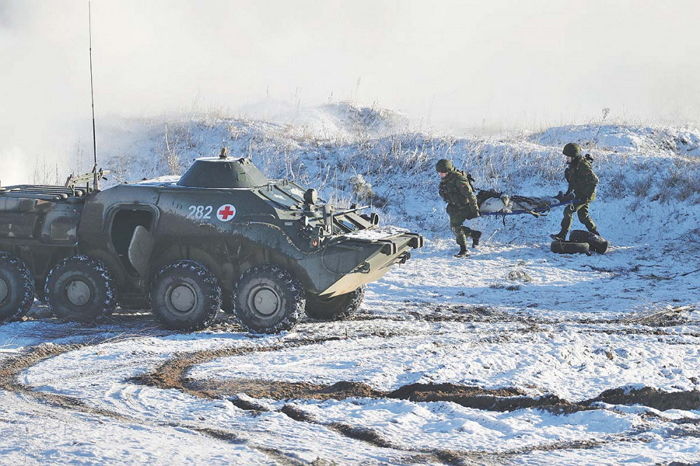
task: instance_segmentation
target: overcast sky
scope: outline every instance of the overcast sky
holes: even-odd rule
[[[96,106],[98,119],[110,114],[144,116],[161,113],[216,110],[236,114],[244,107],[268,99],[310,106],[331,101],[347,100],[404,111],[414,122],[438,128],[464,128],[486,125],[533,128],[554,124],[586,122],[600,118],[602,107],[611,108],[611,118],[642,122],[697,121],[700,99],[700,36],[697,32],[700,1],[603,0],[503,0],[499,1],[395,0],[92,0]],[[22,154],[30,159],[55,141],[62,149],[89,136],[89,96],[87,0],[0,0],[0,54],[3,66],[0,75],[0,160],[5,162]]]

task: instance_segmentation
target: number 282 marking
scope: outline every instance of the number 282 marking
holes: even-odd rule
[[[191,205],[187,207],[189,211],[187,215],[187,219],[211,219],[211,215],[213,211],[213,206],[195,205]]]

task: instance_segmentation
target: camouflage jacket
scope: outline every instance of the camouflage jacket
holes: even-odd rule
[[[577,200],[587,202],[591,201],[595,199],[595,191],[599,180],[593,171],[591,161],[582,157],[579,157],[574,159],[570,165],[565,169],[565,178],[569,184],[568,193],[574,192]]]
[[[448,205],[448,213],[452,210],[457,209],[466,211],[470,218],[478,216],[479,212],[477,201],[472,184],[471,184],[469,175],[459,170],[454,170],[449,172],[441,181],[439,187],[439,193],[442,198]]]

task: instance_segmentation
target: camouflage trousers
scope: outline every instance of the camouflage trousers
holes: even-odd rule
[[[589,215],[589,206],[591,201],[581,203],[575,202],[566,206],[561,224],[561,233],[566,234],[570,230],[573,215],[577,212],[579,221],[586,227],[588,231],[596,231],[596,225]]]
[[[467,236],[471,236],[477,230],[473,230],[463,225],[464,221],[472,217],[469,213],[462,211],[449,212],[450,224],[452,232],[454,233],[457,244],[461,247],[466,247]]]

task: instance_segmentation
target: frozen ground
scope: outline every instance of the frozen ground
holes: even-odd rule
[[[359,171],[372,185],[376,198],[388,201],[381,212],[393,223],[427,233],[428,245],[369,288],[364,305],[350,320],[330,323],[307,320],[290,332],[272,336],[244,334],[226,315],[208,331],[180,334],[161,330],[148,313],[118,314],[96,326],[55,322],[39,304],[25,321],[0,325],[0,459],[7,464],[81,463],[402,464],[499,464],[696,463],[700,461],[700,213],[692,177],[698,173],[697,131],[602,127],[596,163],[602,176],[601,196],[592,213],[613,245],[607,255],[554,255],[545,236],[557,230],[560,209],[545,217],[482,218],[476,223],[485,233],[480,247],[467,259],[456,259],[440,201],[436,199],[433,161],[446,155],[472,165],[481,185],[540,196],[561,189],[559,147],[567,138],[592,139],[597,127],[563,127],[513,139],[484,141],[435,139],[414,135],[393,140],[424,142],[423,153],[403,144],[391,153],[390,122],[376,123],[372,112],[330,107],[314,113],[314,131],[329,128],[322,116],[333,109],[333,126],[349,111],[354,125],[334,141],[294,139],[304,130],[266,122],[227,123],[223,126],[186,124],[193,152],[212,150],[236,128],[246,127],[236,140],[269,149],[257,155],[270,171],[315,179],[326,166],[325,196],[348,200],[359,193],[333,187]],[[121,135],[154,161],[152,165],[139,162],[144,176],[168,173],[156,153],[163,132],[155,123],[145,132]],[[396,157],[384,176],[372,171],[371,158]],[[495,159],[509,162],[509,169],[495,178],[486,176]],[[272,156],[280,141],[297,141],[279,159]],[[374,123],[368,131],[356,129],[366,120]],[[126,163],[121,175],[137,169]],[[386,154],[374,151],[388,143]]]
[[[628,266],[639,251],[618,246],[605,256],[554,256],[541,245],[485,245],[468,260],[452,259],[447,241],[435,243],[370,288],[365,304],[353,320],[331,323],[308,321],[286,334],[265,337],[243,334],[225,318],[212,330],[190,334],[174,334],[157,329],[148,314],[118,315],[103,325],[88,328],[41,318],[42,308],[35,309],[35,320],[0,326],[2,373],[0,413],[0,451],[10,462],[235,462],[270,463],[326,461],[368,463],[520,463],[643,462],[700,461],[700,298],[700,281],[692,275],[662,280],[687,269],[661,252],[645,251],[652,268]]]

